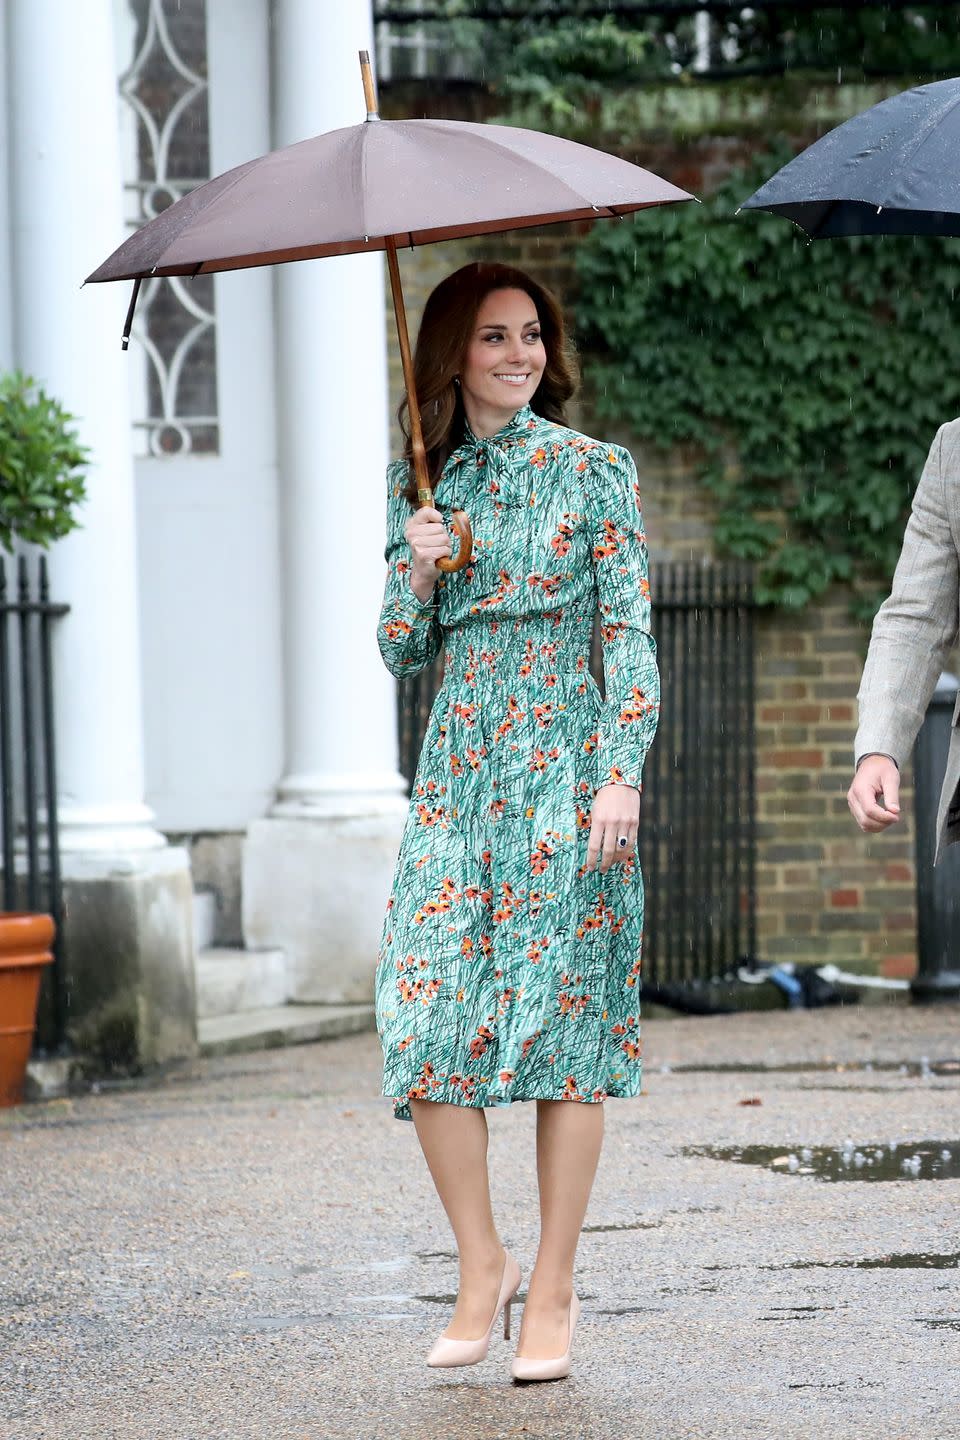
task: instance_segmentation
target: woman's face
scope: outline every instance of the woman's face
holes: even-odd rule
[[[531,399],[538,387],[546,365],[546,357],[537,310],[532,298],[523,290],[508,288],[490,292],[480,306],[461,369],[461,387],[465,402],[474,413],[501,412],[510,415]]]

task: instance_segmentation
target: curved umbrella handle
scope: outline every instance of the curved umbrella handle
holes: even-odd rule
[[[454,510],[451,515],[451,525],[460,542],[457,557],[443,557],[435,562],[438,569],[446,573],[454,573],[465,567],[472,557],[472,529],[468,515],[462,510]],[[418,508],[434,505],[432,490],[428,486],[418,489]]]
[[[451,516],[451,525],[460,542],[457,557],[443,557],[436,561],[437,568],[446,573],[451,573],[459,571],[467,565],[472,557],[472,531],[469,518],[463,510],[454,510]]]

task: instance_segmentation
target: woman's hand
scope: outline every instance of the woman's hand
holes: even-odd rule
[[[601,856],[599,868],[603,874],[614,861],[627,859],[635,854],[640,808],[640,791],[634,787],[622,785],[607,785],[599,789],[593,801],[586,870],[597,869],[597,857]],[[628,844],[622,848],[617,845],[619,836],[627,836]]]
[[[405,526],[405,538],[410,546],[412,559],[410,581],[411,587],[422,602],[428,600],[438,577],[436,561],[451,554],[451,542],[441,515],[434,507],[425,506],[416,510]]]

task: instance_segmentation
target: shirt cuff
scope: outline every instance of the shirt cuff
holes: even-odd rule
[[[410,572],[406,571],[403,577],[403,592],[401,599],[410,611],[415,612],[417,618],[423,618],[432,619],[437,612],[436,585],[428,601],[422,601],[412,589]]]

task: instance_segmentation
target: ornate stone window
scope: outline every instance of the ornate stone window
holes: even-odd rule
[[[127,221],[134,230],[210,177],[206,0],[123,0],[123,22],[130,61],[119,80],[127,148]],[[219,442],[213,276],[163,278],[143,283],[133,333],[144,358],[143,376],[134,421],[144,440],[141,450],[154,456],[217,453]]]

